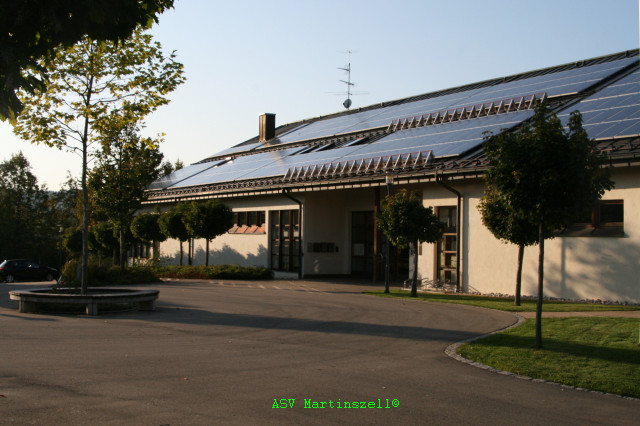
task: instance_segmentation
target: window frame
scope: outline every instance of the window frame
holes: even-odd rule
[[[608,199],[599,201],[597,206],[593,209],[590,215],[590,221],[576,222],[565,228],[557,234],[561,237],[624,237],[624,199]],[[622,216],[622,221],[603,221],[603,215],[602,208],[610,206],[620,206],[620,212],[616,213]]]

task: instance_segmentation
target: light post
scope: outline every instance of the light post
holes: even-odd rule
[[[389,271],[390,241],[385,233],[386,246],[385,244],[385,289],[384,293],[390,293],[389,286],[389,280],[390,282]],[[393,176],[389,174],[385,174],[385,182],[387,190],[387,196],[390,196],[390,189],[393,182]]]

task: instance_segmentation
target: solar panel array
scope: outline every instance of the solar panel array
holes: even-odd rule
[[[346,144],[342,146],[318,148],[297,147],[236,157],[230,161],[217,161],[189,166],[155,182],[148,189],[177,188],[285,175],[291,168],[388,156],[402,153],[430,151],[434,158],[460,155],[478,147],[482,143],[485,131],[495,133],[515,126],[534,115],[531,109],[395,131],[371,143]],[[357,131],[389,126],[393,120],[450,109],[471,106],[487,102],[544,92],[550,97],[581,92],[639,60],[637,56],[561,71],[549,72],[439,96],[333,117],[301,125],[270,143],[287,143],[337,135]],[[621,136],[640,133],[640,73],[636,72],[608,86],[558,115],[566,121],[570,110],[578,109],[582,112],[586,129],[592,138]],[[225,155],[261,147],[260,142],[227,149],[216,155]]]
[[[591,96],[568,108],[558,116],[566,126],[570,112],[577,110],[583,115],[583,126],[590,138],[599,139],[640,135],[640,71],[637,71],[608,86]]]

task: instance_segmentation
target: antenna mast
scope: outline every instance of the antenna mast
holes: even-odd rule
[[[351,82],[350,76],[351,70],[350,59],[352,51],[348,50],[349,58],[346,68],[341,67],[337,68],[344,71],[346,71],[348,76],[347,81],[342,80],[338,80],[341,82],[346,84],[347,86],[347,99],[343,102],[343,106],[347,109],[349,109],[352,103],[351,98],[350,100],[351,94],[351,87],[355,85],[355,84]]]

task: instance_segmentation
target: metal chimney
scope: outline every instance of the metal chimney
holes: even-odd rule
[[[275,137],[275,114],[269,113],[265,113],[259,116],[259,142],[265,142]]]

